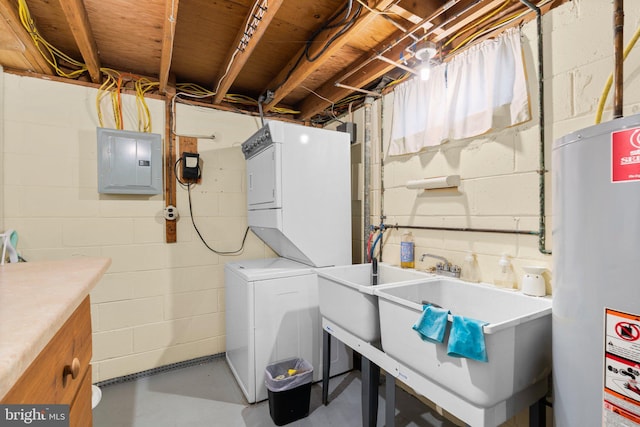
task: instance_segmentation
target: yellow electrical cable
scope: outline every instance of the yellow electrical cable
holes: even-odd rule
[[[113,112],[115,126],[119,129],[123,129],[123,124],[120,119],[120,110],[122,108],[118,99],[118,92],[114,88],[118,79],[122,79],[123,75],[118,71],[108,68],[101,68],[101,72],[106,76],[105,81],[98,90],[96,98],[96,108],[100,125],[102,128],[104,125],[101,104],[103,98],[109,94],[111,99],[111,103]],[[150,111],[145,99],[144,95],[151,90],[159,86],[159,82],[152,81],[146,78],[133,75],[126,73],[127,76],[130,77],[134,84],[134,90],[136,94],[136,106],[138,118],[138,130],[141,132],[152,132],[152,124]]]
[[[87,71],[87,65],[74,59],[51,44],[40,35],[25,0],[18,0],[18,10],[21,23],[32,39],[36,47],[42,56],[58,75],[68,78],[76,78]],[[121,107],[118,95],[113,89],[116,84],[115,75],[120,79],[121,74],[112,69],[104,68],[100,71],[108,77],[98,91],[96,98],[96,109],[100,126],[104,127],[104,119],[102,113],[101,102],[107,92],[111,92],[111,101],[116,128],[123,129],[123,124],[121,118]],[[147,79],[143,82],[139,79],[133,83],[136,91],[136,104],[138,116],[138,126],[140,131],[151,132],[151,117],[149,109],[143,95],[157,85]],[[60,68],[58,59],[66,62],[73,67],[78,67],[75,71],[67,72]]]
[[[40,35],[31,16],[25,0],[18,0],[18,9],[20,21],[29,34],[38,50],[47,63],[55,70],[58,75],[68,78],[75,78],[87,71],[86,65],[72,58],[49,43]],[[79,67],[79,69],[68,73],[61,69],[56,58],[60,58],[75,67]]]
[[[224,99],[225,101],[233,103],[237,103],[245,105],[258,105],[258,101],[257,100],[245,95],[237,94],[227,94]]]
[[[47,63],[52,67],[57,74],[66,78],[77,78],[87,71],[87,65],[74,59],[51,44],[40,35],[25,0],[18,0],[19,17],[23,26],[29,34],[38,50]],[[104,120],[101,104],[104,97],[110,94],[111,102],[115,125],[117,129],[123,129],[123,124],[121,118],[121,107],[118,92],[123,89],[120,87],[121,75],[118,71],[108,68],[99,69],[107,78],[98,90],[96,97],[96,110],[100,126],[104,128]],[[159,82],[153,82],[145,78],[133,78],[134,90],[136,94],[136,107],[138,118],[138,130],[142,132],[152,132],[152,126],[150,110],[143,96],[149,91],[159,86]],[[175,86],[180,90],[188,94],[204,97],[209,96],[215,96],[216,93],[194,83],[183,83]],[[257,101],[247,96],[231,94],[225,97],[225,101],[247,105],[257,105]],[[300,111],[274,106],[273,111],[280,114],[296,114]],[[67,73],[59,66],[58,59],[59,59],[78,69]]]
[[[273,111],[279,114],[299,114],[300,112],[299,110],[295,110],[282,107],[273,107],[272,110]]]
[[[105,81],[100,87],[97,94],[96,99],[96,108],[100,127],[104,127],[102,111],[101,106],[101,102],[102,100],[115,84],[115,80],[111,76],[110,74],[104,73],[107,75],[107,79]]]
[[[362,94],[355,94],[344,98],[334,103],[334,107],[337,107],[346,105],[353,101],[363,98],[365,96]]]
[[[192,95],[205,97],[208,96],[215,96],[216,93],[194,83],[180,83],[175,86],[182,92]]]
[[[140,114],[140,117],[145,117],[141,131],[146,132],[152,132],[152,124],[150,111],[145,99],[144,96],[147,92],[159,86],[159,82],[153,82],[145,78],[141,78],[135,82],[136,92],[136,101],[140,106],[143,114]]]
[[[481,30],[472,34],[465,39],[457,46],[447,54],[450,55],[467,44],[481,34],[494,30],[523,15],[529,12],[527,11],[523,12],[519,12],[512,15],[500,21],[494,25],[485,30]]]
[[[120,112],[119,114],[120,109],[119,104],[117,100],[117,92],[115,91],[111,91],[110,95],[113,115],[114,117],[114,121],[116,129],[122,129],[120,118]]]
[[[525,11],[515,13],[495,23],[487,29],[481,30],[473,34],[468,37],[459,45],[447,54],[450,55],[457,50],[461,48],[476,38],[481,35],[495,30],[505,25],[514,20],[518,19],[523,16],[531,12],[531,10],[523,10]],[[539,8],[545,5],[552,0],[545,0],[538,3],[537,7]]]
[[[609,76],[606,83],[600,98],[597,109],[596,114],[595,124],[601,123],[604,108],[608,94],[613,82],[613,71]],[[623,52],[623,61],[625,60],[637,41],[640,36],[640,25],[625,48]]]

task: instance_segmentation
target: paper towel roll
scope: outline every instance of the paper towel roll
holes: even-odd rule
[[[449,176],[436,177],[417,180],[411,180],[406,183],[406,189],[429,189],[448,188],[455,187],[459,186],[460,182],[460,175],[447,175]]]

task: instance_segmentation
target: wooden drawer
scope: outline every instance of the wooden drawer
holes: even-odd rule
[[[38,356],[3,399],[3,403],[54,404],[71,404],[89,369],[92,350],[90,304],[88,296],[74,312],[54,337]],[[75,370],[75,378],[69,371]],[[89,386],[89,401],[91,391]]]

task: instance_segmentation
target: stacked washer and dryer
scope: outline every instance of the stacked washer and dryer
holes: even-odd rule
[[[248,224],[253,232],[277,253],[280,257],[233,262],[225,264],[226,342],[226,359],[246,398],[251,403],[267,399],[267,391],[263,381],[266,365],[289,358],[298,357],[309,361],[314,366],[314,381],[320,380],[322,371],[322,328],[319,310],[316,268],[351,264],[351,229],[350,140],[348,134],[289,123],[271,121],[241,145],[246,159],[247,179]],[[350,370],[351,356],[344,345],[335,340],[331,346],[331,376]]]

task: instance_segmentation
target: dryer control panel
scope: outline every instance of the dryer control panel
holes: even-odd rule
[[[273,143],[270,131],[268,125],[262,128],[251,137],[243,143],[241,144],[241,148],[246,160],[251,157],[260,152]]]

